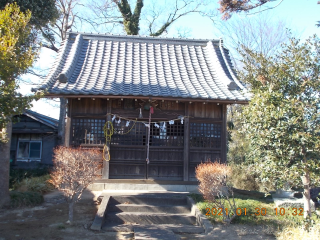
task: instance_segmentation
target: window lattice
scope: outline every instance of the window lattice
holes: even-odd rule
[[[123,121],[118,124],[114,122],[114,133],[112,137],[111,144],[116,145],[146,145],[147,139],[148,128],[142,123],[137,122],[132,129],[133,120],[127,128],[126,123],[127,122]],[[171,125],[167,123],[165,128],[163,128],[164,123],[159,123],[157,128],[152,122],[150,132],[150,146],[183,146],[184,126],[180,122],[176,121],[175,123]],[[130,133],[128,131],[131,129]]]
[[[72,133],[71,131],[72,137],[71,135],[73,145],[88,144],[103,144],[105,143],[105,139],[103,129],[103,127],[105,123],[105,119],[98,119],[78,118],[73,118],[72,121]]]
[[[136,122],[134,126],[132,127],[134,123],[132,120],[128,127],[126,125],[126,121],[121,121],[119,124],[115,123],[113,123],[114,130],[114,134],[112,135],[111,142],[112,145],[137,145],[142,146],[140,145],[145,145],[146,140],[147,132],[145,125],[142,123]]]
[[[190,123],[190,147],[214,148],[220,148],[221,146],[221,124],[209,123]]]
[[[88,144],[105,144],[105,138],[103,128],[106,119],[104,119],[72,118],[72,126],[71,137],[73,145]],[[126,121],[121,121],[119,124],[114,122],[113,124],[114,130],[111,140],[111,145],[136,145],[141,146],[146,145],[148,129],[144,124],[138,122],[132,127],[134,120],[126,127]],[[152,124],[151,123],[150,136],[150,146],[183,146],[184,136],[184,125],[179,122],[181,121],[175,121],[172,125],[163,122],[159,123],[159,128]]]
[[[152,124],[150,131],[151,132],[150,137],[150,145],[153,146],[178,146],[183,147],[184,139],[184,125],[179,121],[175,121],[172,125],[168,123],[163,123],[163,122],[159,124],[160,128],[158,128]],[[167,126],[163,129],[164,124]]]

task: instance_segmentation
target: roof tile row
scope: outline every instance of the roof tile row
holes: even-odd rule
[[[77,95],[121,95],[171,97],[184,98],[211,99],[248,100],[248,95],[244,87],[237,79],[232,69],[230,58],[226,49],[222,46],[221,41],[193,40],[175,40],[171,39],[124,36],[106,36],[69,33],[68,37],[62,45],[56,60],[49,74],[39,89],[47,89],[50,94]],[[238,88],[228,88],[229,83],[235,83]]]

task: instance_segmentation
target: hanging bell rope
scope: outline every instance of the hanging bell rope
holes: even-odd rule
[[[153,114],[153,108],[151,105],[149,112],[149,118],[148,131],[147,146],[147,156],[146,160],[148,165],[150,161],[149,160],[149,154],[150,146],[149,141],[150,143],[150,138],[151,122],[151,114]]]
[[[111,138],[114,132],[114,129],[111,121],[107,121],[104,126],[103,128],[104,132],[105,140],[106,138],[106,144],[104,145],[103,152],[103,159],[106,161],[110,161],[110,152],[109,148],[107,144],[109,141],[109,143],[111,142]],[[107,151],[108,159],[105,157],[106,153]]]
[[[148,129],[147,150],[147,156],[146,161],[148,165],[149,163],[150,141],[150,137],[151,125],[152,123],[157,127],[159,127],[158,123],[163,123],[163,130],[164,130],[166,123],[173,124],[175,121],[180,120],[182,125],[185,118],[190,118],[190,116],[179,116],[178,118],[170,120],[164,121],[159,121],[153,122],[151,120],[151,116],[154,112],[154,110],[153,106],[150,106],[148,123],[148,125],[146,121],[140,121],[136,119],[131,127],[127,132],[123,133],[120,132],[115,130],[112,122],[115,121],[116,117],[120,118],[119,119],[118,123],[120,123],[120,119],[123,119],[128,121],[129,122],[133,120],[131,119],[119,116],[115,114],[110,113],[106,114],[109,115],[113,116],[111,121],[107,121],[104,126],[103,128],[104,132],[104,135],[106,139],[106,144],[104,145],[103,152],[103,156],[104,160],[109,161],[110,161],[110,152],[109,148],[107,144],[108,142],[111,143],[111,139],[113,134],[125,135],[130,133],[136,124],[137,122],[144,123]],[[105,152],[107,152],[108,158],[107,160],[105,157]],[[140,110],[140,115],[142,115],[141,112],[141,107]],[[126,125],[128,128],[128,123]]]
[[[112,121],[107,121],[104,126],[103,129],[104,131],[104,135],[106,140],[106,144],[104,145],[103,152],[103,156],[104,160],[109,161],[110,161],[110,152],[109,148],[107,144],[108,142],[111,143],[111,139],[113,134],[115,133],[116,134],[124,135],[130,133],[131,131],[134,127],[137,121],[134,122],[134,123],[129,130],[125,133],[121,133],[116,131],[113,126]],[[105,155],[105,151],[106,153],[107,151],[108,159],[106,159]]]
[[[164,122],[169,123],[171,121],[177,121],[183,119],[190,118],[194,118],[190,116],[182,116],[182,115],[170,120],[153,121],[149,122],[151,123],[162,123]],[[113,121],[117,117],[124,120],[131,121],[132,121],[132,117],[131,119],[129,118],[123,117],[116,114],[109,113],[106,115],[110,115],[113,116]],[[147,124],[148,122],[146,121],[140,120],[139,121],[136,117],[135,122]]]
[[[113,125],[111,121],[107,121],[104,126],[103,128],[104,132],[104,135],[106,139],[106,142],[111,142],[111,138],[114,132],[114,130]]]

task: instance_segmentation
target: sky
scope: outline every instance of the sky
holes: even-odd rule
[[[318,28],[314,25],[320,20],[320,5],[317,4],[317,0],[283,0],[276,8],[262,12],[265,14],[271,14],[272,18],[277,19],[284,20],[293,33],[302,40],[304,40],[315,34],[320,35],[320,28]],[[188,38],[203,39],[215,39],[220,38],[224,39],[224,44],[228,49],[228,40],[224,38],[219,31],[219,27],[223,26],[223,22],[219,16],[215,17],[213,21],[205,17],[202,17],[197,14],[192,14],[178,20],[169,32],[168,36],[175,36],[175,29],[179,28],[183,29],[187,29],[188,34],[187,35]],[[50,100],[46,99],[43,99],[33,102],[32,110],[57,119],[59,118],[59,100],[57,99]],[[54,62],[56,54],[52,51],[44,48],[41,51],[39,59],[34,63],[34,68],[43,70],[44,73],[48,71]],[[41,82],[41,79],[29,74],[27,74],[21,77],[20,86],[20,92],[24,94],[30,94],[30,89],[34,87]],[[251,14],[238,14],[233,16],[229,21],[237,21],[238,18],[252,18],[253,20],[258,17],[260,13],[251,12]],[[274,2],[268,6],[275,6],[279,1]]]

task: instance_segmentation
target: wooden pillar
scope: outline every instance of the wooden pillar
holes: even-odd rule
[[[71,101],[72,101],[71,99],[67,99],[67,113],[66,118],[65,131],[65,135],[64,139],[65,137],[64,145],[65,147],[69,147],[70,145],[71,126],[71,105],[72,105]]]
[[[105,179],[109,179],[109,164],[111,159],[109,159],[109,154],[108,156],[107,149],[110,153],[110,142],[106,141],[105,158],[107,160],[103,160],[102,178]],[[109,120],[110,122],[112,121],[111,112],[112,100],[109,100],[107,103],[107,115],[106,119],[107,123]]]
[[[227,159],[227,104],[223,104],[222,107],[222,127],[221,144],[221,161],[222,163],[226,163]]]
[[[183,179],[184,181],[188,181],[189,179],[189,141],[190,137],[189,124],[189,117],[188,117],[184,119],[184,152],[183,171]],[[185,106],[185,116],[189,116],[189,105],[186,101]]]

